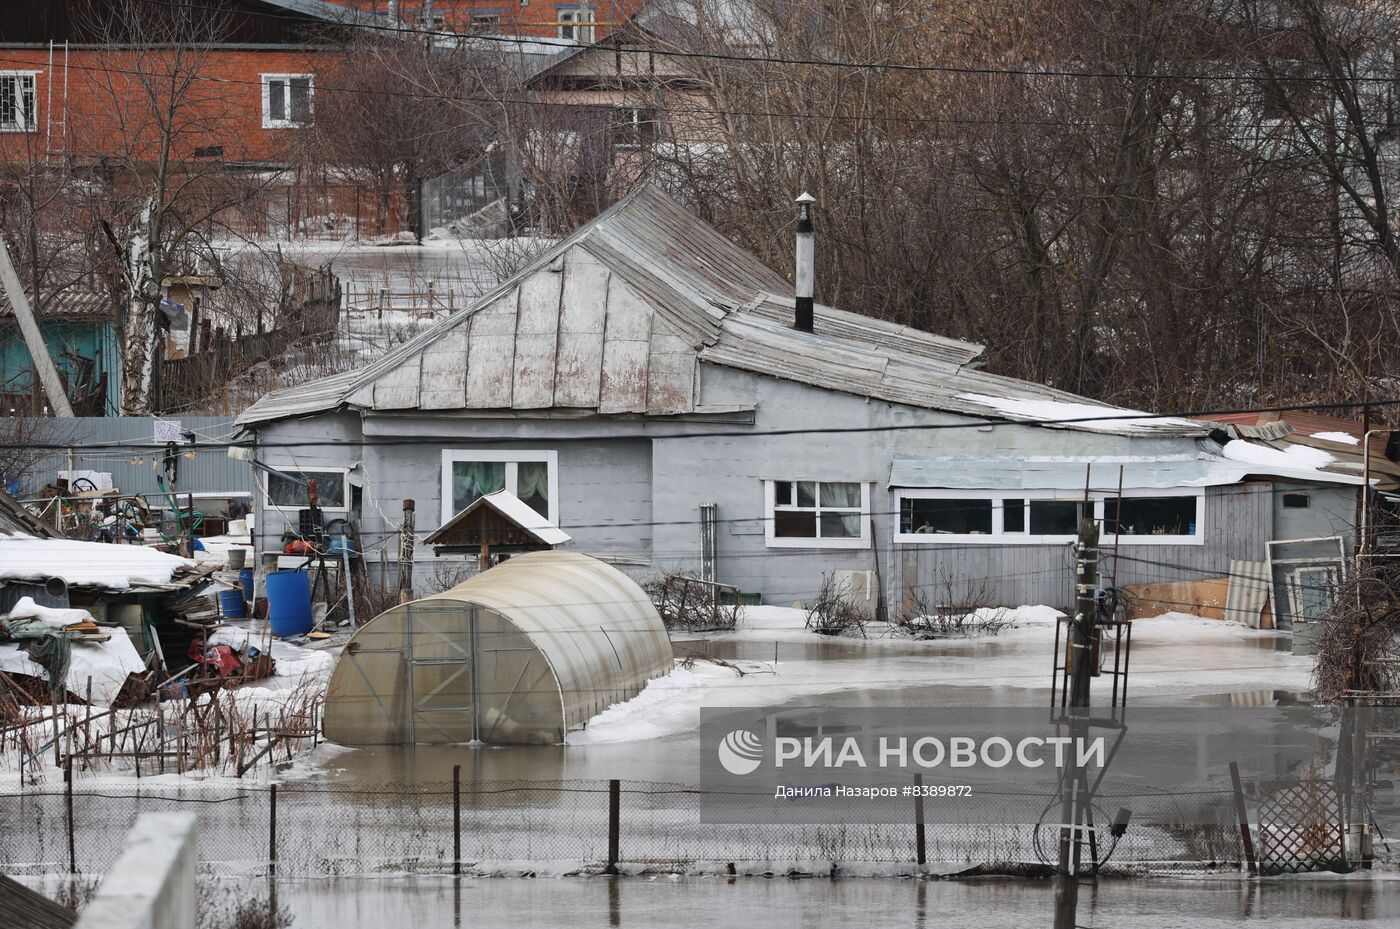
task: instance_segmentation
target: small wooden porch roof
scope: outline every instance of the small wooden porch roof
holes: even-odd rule
[[[479,497],[427,537],[424,543],[442,548],[476,548],[484,544],[493,547],[554,547],[571,541],[571,537],[513,494],[504,489]]]

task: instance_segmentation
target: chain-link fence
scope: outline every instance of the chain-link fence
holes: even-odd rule
[[[833,867],[915,871],[919,860],[936,870],[1027,873],[1054,863],[1059,833],[1052,813],[1042,825],[964,822],[916,824],[912,801],[909,823],[814,825],[703,822],[699,811],[704,789],[681,784],[623,781],[513,781],[379,785],[371,789],[319,785],[151,787],[20,793],[0,798],[0,869],[13,873],[94,873],[106,870],[120,853],[126,833],[138,814],[182,809],[200,813],[198,848],[202,867],[225,874],[297,876],[407,872],[503,875],[591,873],[609,869],[678,873],[828,871]],[[1219,809],[1218,823],[1194,814],[1188,825],[1177,813],[1180,797],[1134,796],[1132,823],[1120,840],[1101,828],[1088,861],[1105,862],[1105,870],[1170,871],[1239,866],[1242,843],[1228,793],[1191,797],[1193,808]]]

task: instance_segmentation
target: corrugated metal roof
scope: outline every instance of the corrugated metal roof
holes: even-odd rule
[[[1064,418],[1133,416],[1131,412],[1043,386],[976,370],[983,347],[830,307],[817,307],[815,333],[793,330],[791,289],[786,279],[658,189],[646,185],[556,245],[494,291],[361,370],[270,393],[242,413],[237,422],[245,426],[345,407],[371,410],[584,408],[603,413],[636,412],[661,415],[695,411],[699,361],[752,371],[836,391],[917,407],[986,418],[1035,423]],[[1133,435],[1204,436],[1208,426],[1184,420],[1156,420],[1139,413],[1135,419],[1057,424],[1061,427]],[[600,271],[585,280],[590,263]]]
[[[68,289],[49,297],[40,314],[42,319],[111,319],[115,318],[114,307],[109,297],[99,293],[74,289]],[[13,310],[7,297],[0,292],[0,316],[13,316]]]

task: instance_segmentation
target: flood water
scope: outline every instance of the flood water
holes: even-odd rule
[[[463,926],[520,929],[682,929],[760,924],[771,929],[806,927],[975,927],[979,929],[1022,929],[1050,925],[1054,893],[1052,882],[1011,879],[940,881],[880,879],[846,880],[766,878],[713,879],[623,878],[504,880],[419,877],[399,879],[282,881],[278,888],[278,901],[294,914],[293,929],[347,929],[411,926],[420,929]],[[1283,879],[1249,882],[1232,878],[1204,880],[1106,881],[1082,885],[1078,925],[1095,929],[1166,929],[1170,927],[1276,926],[1317,929],[1355,922],[1383,926],[1400,925],[1400,895],[1392,881]],[[252,883],[247,892],[265,894],[265,885]]]

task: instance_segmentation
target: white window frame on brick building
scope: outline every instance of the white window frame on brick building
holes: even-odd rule
[[[38,128],[37,109],[37,71],[0,71],[0,94],[9,100],[14,113],[14,119],[4,119],[0,113],[0,132],[11,133],[29,133],[36,132]]]
[[[314,74],[298,73],[263,73],[261,77],[263,129],[282,129],[301,128],[312,124],[314,117]],[[291,112],[293,83],[302,80],[306,81],[306,100],[304,118],[298,118]],[[274,85],[280,85],[282,97],[281,102],[282,116],[274,116]]]

